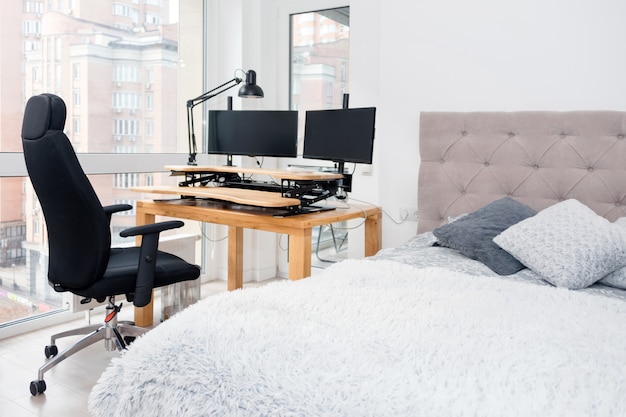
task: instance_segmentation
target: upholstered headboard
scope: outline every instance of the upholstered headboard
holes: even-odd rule
[[[587,205],[600,215],[612,221],[626,214],[626,112],[610,111],[547,112],[421,112],[419,145],[421,162],[419,170],[418,193],[419,232],[428,231],[447,221],[449,217],[473,211],[506,195],[539,210],[566,199],[575,198]]]

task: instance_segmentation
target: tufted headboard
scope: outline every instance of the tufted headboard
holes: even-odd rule
[[[432,230],[452,216],[473,211],[492,201],[508,196],[539,210],[563,200],[573,198],[577,199],[611,221],[626,214],[626,112],[611,111],[525,112],[421,112],[419,146],[421,160],[419,170],[418,191],[419,233]]]

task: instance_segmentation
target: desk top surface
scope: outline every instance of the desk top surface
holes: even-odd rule
[[[381,208],[373,205],[356,204],[332,206],[328,206],[331,210],[293,215],[288,215],[286,209],[246,206],[234,206],[224,201],[194,199],[177,199],[162,201],[137,201],[137,213],[159,215],[203,221],[220,224],[234,225],[247,228],[272,231],[287,232],[290,227],[299,229],[348,220],[358,218],[368,218],[380,216],[382,212]]]
[[[178,173],[234,173],[257,174],[267,175],[273,177],[281,179],[306,181],[321,180],[331,180],[344,178],[344,174],[327,172],[311,171],[300,171],[278,170],[260,168],[225,166],[168,165],[164,168],[177,174]]]

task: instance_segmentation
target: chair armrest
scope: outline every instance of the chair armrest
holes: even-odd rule
[[[156,267],[156,262],[158,251],[158,245],[160,234],[163,231],[181,227],[185,224],[182,221],[174,220],[128,228],[120,232],[120,236],[126,237],[142,235],[136,284],[133,300],[133,304],[137,307],[143,307],[150,303],[154,286],[154,278]]]
[[[177,220],[170,220],[172,221],[167,221],[155,223],[132,227],[125,229],[120,232],[120,236],[125,237],[150,234],[159,233],[163,231],[182,227],[185,224],[181,221]]]
[[[131,210],[133,208],[132,205],[126,204],[114,204],[116,205],[103,206],[103,209],[108,218],[110,225],[112,214],[113,214],[118,212]]]

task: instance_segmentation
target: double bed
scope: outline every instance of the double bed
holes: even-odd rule
[[[361,260],[346,260],[307,280],[283,282],[207,297],[166,321],[134,342],[126,353],[112,361],[89,396],[91,415],[176,416],[626,416],[626,227],[620,219],[626,215],[626,113],[609,111],[574,112],[484,112],[470,113],[422,112],[420,119],[420,161],[418,185],[419,233],[406,243]]]

